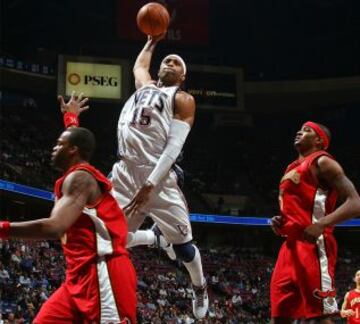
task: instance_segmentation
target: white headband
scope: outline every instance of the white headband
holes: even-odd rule
[[[179,60],[183,68],[183,72],[185,72],[182,74],[186,75],[187,70],[186,65],[184,61],[179,55],[175,54],[170,54],[166,56],[163,60],[163,63],[167,58],[171,57],[175,57],[178,61]]]

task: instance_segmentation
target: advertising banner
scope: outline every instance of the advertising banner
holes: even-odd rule
[[[79,95],[82,91],[86,97],[94,98],[115,99],[120,99],[122,94],[121,91],[121,82],[122,69],[121,65],[75,62],[68,61],[66,64],[65,93],[67,95],[71,95],[72,91],[76,91]]]

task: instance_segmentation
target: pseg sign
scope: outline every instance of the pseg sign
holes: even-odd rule
[[[86,96],[92,98],[121,99],[121,77],[122,67],[118,65],[91,63],[75,62],[66,62],[66,89],[65,91],[66,95],[70,95],[74,90],[78,94],[82,92]]]

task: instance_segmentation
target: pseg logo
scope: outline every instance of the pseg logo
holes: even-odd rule
[[[75,85],[79,84],[81,80],[80,76],[76,73],[71,73],[68,77],[68,82],[73,85]]]
[[[116,77],[100,76],[84,75],[84,85],[99,86],[107,86],[114,87],[118,86],[118,80]],[[75,73],[71,73],[68,77],[68,82],[72,85],[77,85],[81,82],[81,78],[79,74]]]

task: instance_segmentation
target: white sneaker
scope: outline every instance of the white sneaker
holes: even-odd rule
[[[173,261],[177,260],[176,259],[176,254],[173,248],[172,244],[168,243],[162,234],[160,230],[156,224],[154,224],[151,228],[155,235],[155,246],[159,247],[165,251],[169,258]]]
[[[207,313],[209,304],[209,300],[207,290],[207,285],[206,283],[201,287],[199,287],[193,286],[193,295],[192,302],[193,312],[194,316],[198,319],[201,319],[205,317]]]

